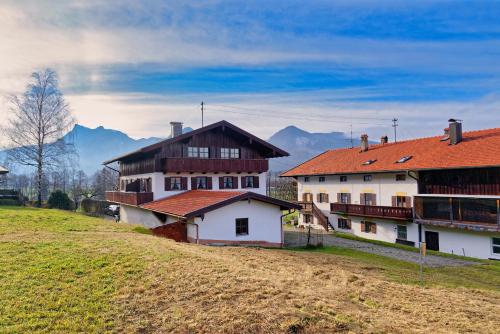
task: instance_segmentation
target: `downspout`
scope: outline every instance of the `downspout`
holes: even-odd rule
[[[280,220],[281,236],[281,246],[282,248],[284,244],[283,240],[284,242],[283,222],[283,218],[286,216],[295,212],[295,209],[293,209],[293,211],[289,209],[287,213],[280,216]]]

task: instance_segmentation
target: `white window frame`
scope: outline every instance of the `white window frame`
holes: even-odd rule
[[[188,157],[192,158],[196,158],[199,157],[199,147],[188,146]]]
[[[199,157],[201,158],[208,159],[209,157],[209,148],[207,147],[199,147]]]

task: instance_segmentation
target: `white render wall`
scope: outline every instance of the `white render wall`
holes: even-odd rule
[[[154,228],[160,226],[178,221],[175,217],[167,216],[166,222],[163,222],[156,217],[151,211],[142,209],[138,207],[121,204],[120,207],[120,221],[125,223],[134,224],[139,224],[144,226],[148,228]]]
[[[125,180],[129,179],[134,180],[138,178],[151,178],[152,182],[153,196],[155,200],[171,196],[182,192],[184,191],[165,191],[165,177],[188,177],[187,190],[191,190],[191,177],[201,176],[208,177],[212,177],[212,190],[219,190],[219,177],[228,176],[238,176],[238,189],[221,189],[225,191],[249,191],[261,194],[266,196],[266,173],[256,174],[258,173],[239,173],[241,174],[233,173],[228,174],[224,173],[213,174],[215,173],[208,173],[204,174],[200,173],[182,173],[184,174],[170,173],[164,174],[160,172],[154,172],[156,173],[141,174],[126,176],[122,176],[119,180]],[[259,188],[241,188],[241,176],[256,176],[259,175]]]
[[[271,243],[282,243],[281,209],[278,206],[254,200],[245,200],[236,202],[205,214],[204,219],[198,218],[194,218],[194,223],[198,224],[199,239],[212,240],[241,241],[263,241]],[[249,224],[249,234],[244,236],[236,236],[235,218],[248,218]],[[196,239],[196,228],[193,224],[188,224],[188,237]]]

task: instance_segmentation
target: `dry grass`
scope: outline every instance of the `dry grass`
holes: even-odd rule
[[[133,232],[133,228],[89,218],[48,210],[20,211],[0,209],[0,283],[3,288],[0,294],[0,332],[56,332],[199,333],[243,333],[397,332],[459,332],[496,333],[500,325],[500,291],[473,288],[431,286],[423,288],[413,284],[402,284],[388,278],[387,269],[355,258],[324,253],[226,247],[218,248],[176,243],[172,241]],[[41,292],[47,300],[43,302],[39,300]]]

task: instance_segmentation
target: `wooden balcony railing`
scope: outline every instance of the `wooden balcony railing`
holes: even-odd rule
[[[145,203],[153,201],[153,192],[128,192],[108,191],[105,195],[106,200],[110,202],[119,203],[138,206]]]
[[[317,218],[319,224],[323,226],[323,227],[327,232],[330,228],[334,229],[332,225],[330,223],[328,218],[313,202],[309,202],[302,201],[297,203],[302,206],[301,212],[305,214],[310,214]]]
[[[264,159],[211,159],[189,158],[167,158],[162,161],[162,171],[166,173],[167,172],[240,172],[257,172],[259,173],[268,171],[269,167],[268,160]]]
[[[331,203],[331,213],[342,213],[351,215],[384,218],[388,219],[407,220],[411,220],[413,217],[412,208],[407,208],[387,206],[374,206],[351,204]]]

